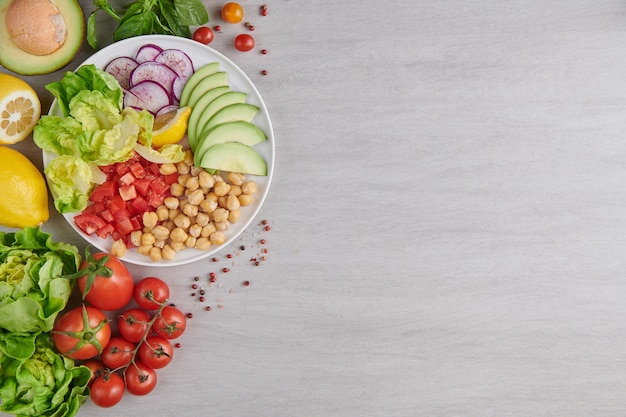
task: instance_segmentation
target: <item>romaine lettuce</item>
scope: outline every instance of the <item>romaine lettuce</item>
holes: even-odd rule
[[[89,164],[78,157],[69,155],[63,155],[53,159],[44,170],[51,192],[54,197],[54,204],[56,209],[61,213],[76,212],[81,211],[87,206],[90,192],[94,183],[92,170]]]

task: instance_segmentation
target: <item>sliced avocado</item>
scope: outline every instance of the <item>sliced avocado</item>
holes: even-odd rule
[[[215,62],[212,62],[201,67],[193,73],[193,75],[188,79],[183,88],[181,95],[180,102],[180,106],[182,107],[186,106],[192,91],[197,84],[204,78],[211,74],[216,73],[219,69],[219,63]]]
[[[204,109],[211,102],[216,98],[230,91],[229,86],[221,86],[212,89],[205,93],[196,103],[189,118],[187,131],[189,143],[192,150],[195,148],[197,126]]]
[[[85,37],[85,25],[83,12],[79,3],[75,0],[55,0],[54,4],[62,17],[66,32],[63,44],[53,52],[43,55],[36,55],[21,48],[14,42],[10,35],[6,19],[7,11],[13,0],[0,0],[0,65],[13,72],[24,75],[30,75],[47,74],[62,68],[71,62],[80,51]],[[27,16],[33,23],[33,31],[41,30],[37,16]]]
[[[220,124],[205,132],[202,136],[198,138],[198,146],[196,151],[194,151],[194,161],[199,163],[208,149],[217,144],[229,142],[237,142],[242,143],[248,146],[253,146],[261,142],[265,141],[267,137],[264,132],[255,125],[251,123],[243,121],[233,121]]]
[[[217,97],[206,106],[202,110],[196,127],[196,131],[192,134],[194,138],[199,136],[204,130],[205,126],[213,115],[223,108],[230,105],[245,102],[247,95],[247,93],[230,91]]]
[[[225,123],[225,122],[241,120],[242,121],[251,122],[254,117],[259,111],[258,107],[248,103],[237,103],[222,108],[213,115],[204,126],[204,132],[219,124]]]
[[[194,87],[191,93],[186,105],[194,108],[201,97],[205,94],[210,90],[222,86],[228,86],[227,77],[226,72],[220,71],[222,72],[217,72],[201,79],[199,83]]]
[[[244,144],[237,142],[225,142],[227,143],[216,144],[208,149],[200,162],[199,166],[207,169],[240,173],[262,176],[267,176],[267,164],[264,158],[253,148]]]

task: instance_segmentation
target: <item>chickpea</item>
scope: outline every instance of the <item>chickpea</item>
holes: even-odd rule
[[[120,258],[124,256],[126,254],[127,248],[125,243],[120,239],[119,239],[115,241],[114,241],[111,247],[111,254],[116,257]]]
[[[178,208],[180,204],[180,200],[176,197],[170,196],[171,197],[166,197],[164,200],[164,205],[169,209],[174,209]]]
[[[148,256],[153,246],[151,244],[149,245],[141,245],[137,247],[137,250],[141,255]]]
[[[147,232],[149,233],[144,233],[141,237],[141,245],[152,245],[155,243],[156,239],[153,233]]]
[[[242,189],[240,185],[235,185],[231,184],[231,186],[228,195],[232,195],[237,196],[241,195],[243,193]]]
[[[171,220],[175,219],[181,213],[181,209],[170,209],[169,212],[168,219]],[[184,202],[181,202],[181,204],[184,204]]]
[[[159,172],[163,175],[169,175],[174,173],[178,171],[177,170],[176,166],[172,163],[164,163],[166,164],[161,164],[159,168]]]
[[[156,262],[162,260],[162,252],[160,248],[156,247],[152,247],[149,252],[149,256],[151,260]]]
[[[202,211],[206,213],[212,213],[217,207],[218,206],[217,201],[209,200],[210,199],[206,199],[201,202],[199,206]]]
[[[142,231],[137,230],[130,233],[130,241],[132,245],[137,247],[141,245],[141,240],[143,233]]]
[[[183,209],[183,213],[189,217],[191,218],[196,216],[198,213],[198,206],[193,204],[187,204]]]
[[[204,168],[197,167],[193,165],[191,165],[190,168],[190,174],[194,177],[199,177],[199,176],[201,172],[205,172]]]
[[[168,219],[169,217],[169,209],[164,205],[162,205],[157,208],[156,213],[159,221],[163,221]]]
[[[233,224],[237,222],[239,220],[240,216],[240,210],[238,209],[234,210],[229,211],[229,214],[228,221]]]
[[[177,183],[184,187],[186,186],[186,184],[187,180],[192,176],[189,174],[182,174],[178,176]]]
[[[171,241],[180,242],[184,242],[187,238],[187,232],[183,229],[179,227],[176,227],[171,231],[170,236]]]
[[[218,231],[216,231],[209,236],[210,241],[212,244],[219,245],[223,244],[225,241],[225,236],[222,232]]]
[[[227,183],[223,181],[216,183],[213,189],[213,191],[218,197],[226,195],[230,189],[230,185]]]
[[[145,227],[151,228],[155,227],[158,221],[158,216],[156,212],[144,212],[142,216],[142,222]]]
[[[194,164],[194,156],[192,151],[191,150],[187,150],[186,152],[185,150],[183,162],[188,165],[191,166],[195,165]]]
[[[215,222],[219,222],[224,221],[228,219],[228,212],[226,209],[222,208],[218,208],[213,212],[212,217],[214,221]]]
[[[196,216],[196,224],[201,227],[203,227],[210,223],[210,217],[207,213],[199,212]]]
[[[239,194],[238,198],[241,206],[247,206],[253,203],[254,202],[254,198],[252,195],[246,194],[245,193],[240,195]]]
[[[211,243],[210,239],[206,237],[201,237],[196,240],[196,243],[195,248],[199,250],[208,250],[212,244]]]
[[[197,189],[195,190],[189,194],[187,199],[190,204],[199,205],[203,200],[204,202],[204,194],[201,189]]]
[[[218,199],[218,206],[222,208],[226,208],[227,204],[227,200],[228,198],[225,194],[224,196],[220,196]]]
[[[176,241],[172,241],[170,244],[171,248],[175,251],[178,252],[186,248],[184,241],[180,242]]]
[[[229,172],[227,176],[228,182],[232,185],[239,185],[239,186],[243,184],[245,176],[241,173]]]
[[[183,161],[180,162],[176,164],[176,166],[177,169],[179,174],[182,176],[182,175],[186,175],[190,173],[190,166]]]
[[[152,230],[152,234],[153,234],[155,239],[158,240],[165,240],[169,237],[170,231],[169,229],[162,225],[158,225]]]
[[[170,185],[170,191],[173,196],[178,197],[184,195],[185,189],[184,185],[183,185],[179,183],[174,183]]]
[[[188,237],[185,242],[185,245],[189,248],[191,248],[195,247],[197,239],[193,236],[188,236]]]
[[[202,237],[208,237],[212,234],[217,230],[214,223],[210,222],[212,223],[210,223],[203,227],[201,234]]]
[[[194,176],[192,176],[186,181],[185,186],[188,190],[193,191],[197,190],[199,187],[199,182],[198,177]]]
[[[217,202],[219,197],[212,191],[205,195],[205,199]]]
[[[161,249],[166,245],[166,241],[164,240],[158,240],[153,244],[153,248],[154,247]]]
[[[256,182],[252,180],[251,180],[244,182],[242,185],[242,193],[250,195],[256,193],[258,188]]]
[[[240,203],[238,197],[233,195],[229,195],[226,202],[226,207],[229,211],[236,210],[240,208]]]
[[[184,229],[188,229],[191,223],[191,221],[189,217],[184,214],[181,213],[173,219],[175,225]]]
[[[197,224],[193,224],[190,226],[188,231],[189,235],[196,237],[196,238],[199,237],[202,231],[202,226],[196,223]]]
[[[218,231],[225,231],[229,229],[230,223],[226,220],[223,221],[215,222],[215,226]]]
[[[209,189],[213,187],[215,183],[213,176],[203,169],[198,175],[199,179],[199,183],[200,187],[204,188]]]
[[[163,259],[170,260],[174,260],[176,255],[176,251],[173,249],[171,245],[165,245],[161,252],[162,254]]]

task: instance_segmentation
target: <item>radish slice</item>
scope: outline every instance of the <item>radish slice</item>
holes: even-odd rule
[[[140,47],[136,54],[135,59],[138,63],[141,63],[149,61],[154,61],[155,57],[159,55],[163,50],[162,48],[156,45],[152,44],[147,44]]]
[[[172,96],[173,102],[179,103],[182,93],[183,88],[186,83],[188,79],[188,78],[179,76],[174,79],[172,85]]]
[[[138,65],[132,72],[130,76],[130,85],[131,87],[140,83],[148,80],[156,82],[166,89],[170,96],[172,93],[172,88],[174,80],[178,76],[175,72],[165,65],[157,62],[148,61]]]
[[[119,82],[120,86],[124,89],[130,88],[130,77],[132,72],[136,69],[139,64],[133,59],[129,57],[122,56],[122,57],[115,58],[112,60],[105,66],[104,71],[110,74]]]
[[[177,105],[171,104],[163,107],[156,112],[155,116],[158,116],[164,114],[178,111],[181,108]]]
[[[154,114],[163,107],[171,104],[170,96],[164,87],[153,81],[147,80],[139,83],[130,88],[124,96],[124,106],[130,106],[144,109]]]
[[[155,61],[166,65],[176,72],[180,77],[187,78],[191,76],[194,72],[193,62],[187,54],[178,49],[165,49],[154,58]]]

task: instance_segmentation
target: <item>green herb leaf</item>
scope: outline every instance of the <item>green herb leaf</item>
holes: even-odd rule
[[[178,24],[183,26],[196,25],[201,25],[207,23],[209,18],[206,9],[200,0],[174,0],[174,4],[178,19]]]

